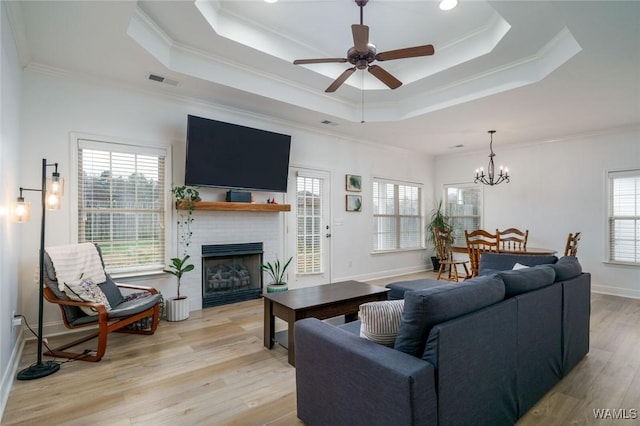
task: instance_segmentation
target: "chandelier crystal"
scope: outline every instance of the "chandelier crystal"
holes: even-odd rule
[[[510,178],[508,174],[508,168],[505,168],[501,165],[499,168],[499,173],[496,179],[495,174],[495,169],[493,157],[495,157],[492,147],[493,141],[493,134],[497,132],[494,130],[489,130],[488,132],[490,135],[490,153],[489,158],[490,158],[488,166],[487,174],[485,175],[483,167],[476,169],[476,174],[475,178],[474,183],[480,183],[491,186],[497,185],[503,182],[510,182]]]

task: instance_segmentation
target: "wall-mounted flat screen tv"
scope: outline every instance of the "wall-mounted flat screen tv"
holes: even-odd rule
[[[286,192],[288,175],[291,136],[214,120],[189,115],[187,125],[185,184],[192,186],[204,186],[274,192]]]

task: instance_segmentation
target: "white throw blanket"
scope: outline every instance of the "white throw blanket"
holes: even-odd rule
[[[97,250],[93,243],[82,243],[80,244],[47,247],[45,250],[51,258],[55,271],[60,291],[64,291],[64,282],[78,281],[81,277],[91,279],[94,283],[99,284],[106,281],[106,276]]]

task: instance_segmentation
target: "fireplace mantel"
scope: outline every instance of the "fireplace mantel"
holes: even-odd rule
[[[196,210],[215,211],[241,211],[264,212],[286,212],[291,210],[291,204],[278,204],[256,203],[221,202],[211,202],[201,201],[194,203]],[[184,204],[177,204],[176,208],[180,210],[187,210],[188,206]]]

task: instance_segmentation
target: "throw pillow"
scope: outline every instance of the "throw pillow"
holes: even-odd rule
[[[70,299],[78,301],[89,302],[103,304],[107,310],[111,309],[109,302],[106,296],[99,286],[90,279],[84,278],[79,280],[64,283],[65,293]],[[91,307],[80,307],[82,311],[88,315],[97,315],[97,310]]]
[[[529,268],[529,266],[523,265],[519,263],[517,263],[513,266],[512,270],[516,270]]]
[[[399,300],[394,300],[375,302],[371,302],[360,305],[359,312],[359,316],[361,321],[360,336],[376,343],[391,347],[394,345],[400,324],[402,314],[404,307],[404,299]]]

